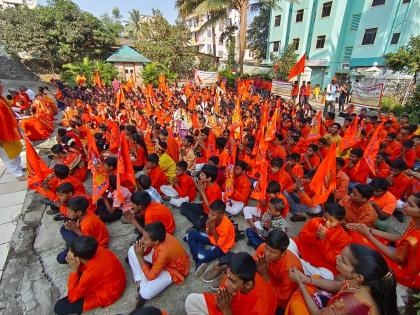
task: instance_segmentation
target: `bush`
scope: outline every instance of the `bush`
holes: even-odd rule
[[[381,112],[392,112],[395,116],[400,116],[403,114],[408,114],[411,123],[416,124],[420,123],[420,85],[417,85],[415,90],[412,94],[407,103],[403,106],[395,97],[391,96],[383,96],[381,100]]]
[[[162,73],[165,77],[167,83],[172,83],[177,79],[177,75],[169,70],[169,69],[162,64],[157,62],[153,62],[146,65],[143,70],[142,73],[143,80],[145,84],[151,84],[155,87],[157,87],[159,83],[159,77]]]
[[[381,112],[391,112],[395,114],[397,116],[399,116],[404,113],[404,108],[401,104],[395,97],[389,96],[383,96],[381,100]]]

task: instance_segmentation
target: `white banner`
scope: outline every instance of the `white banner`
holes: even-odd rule
[[[351,103],[360,106],[370,107],[379,109],[382,95],[383,88],[383,84],[379,84],[372,86],[366,87],[354,82],[353,86],[353,90],[351,98]]]
[[[195,73],[195,82],[198,84],[212,84],[217,82],[218,78],[218,73],[216,72],[211,72],[196,70]]]
[[[273,80],[272,83],[271,93],[275,95],[278,95],[287,97],[291,97],[292,89],[293,87],[292,82],[282,81]]]

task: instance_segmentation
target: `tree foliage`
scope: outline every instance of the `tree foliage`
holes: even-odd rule
[[[114,40],[113,34],[102,21],[91,14],[82,10],[74,3],[69,0],[51,0],[48,5],[30,9],[25,6],[0,10],[0,40],[5,47],[7,52],[17,56],[24,53],[37,58],[47,60],[54,70],[60,69],[63,64],[79,60],[86,56],[93,58],[101,58],[108,51]]]
[[[272,54],[271,59],[275,65],[276,63],[278,67],[278,69],[277,73],[273,74],[274,79],[278,79],[287,80],[287,78],[289,74],[292,67],[296,64],[298,55],[297,57],[295,46],[293,43],[285,47],[277,57],[277,55],[273,55]]]
[[[415,83],[420,72],[420,35],[417,36],[411,38],[409,43],[405,46],[399,48],[396,52],[385,55],[385,62],[386,66],[392,70],[401,72],[415,76],[414,77]]]
[[[165,77],[167,83],[171,83],[175,81],[177,79],[177,75],[169,70],[166,66],[160,63],[156,62],[151,62],[146,65],[143,70],[142,73],[143,82],[146,84],[151,84],[156,87],[158,86],[159,82],[159,78],[162,73]]]
[[[119,73],[117,68],[112,64],[107,62],[96,60],[90,60],[87,56],[80,62],[71,63],[63,65],[62,80],[68,84],[73,86],[77,83],[75,81],[77,74],[82,73],[86,77],[88,86],[93,85],[93,78],[95,71],[99,71],[101,79],[106,86],[109,86],[112,82],[113,78],[118,77]]]
[[[221,40],[223,41],[227,41],[228,49],[228,51],[227,68],[230,69],[234,68],[236,65],[235,55],[236,49],[236,33],[237,29],[238,29],[236,25],[233,25],[231,26],[226,27],[225,31],[221,34]]]
[[[118,7],[116,7],[112,9],[111,15],[107,14],[102,15],[100,18],[106,27],[108,29],[111,31],[114,38],[118,38],[124,30],[124,26],[122,24],[122,16]]]
[[[176,73],[182,77],[188,77],[191,73],[194,67],[195,56],[196,52],[194,48],[188,45],[190,38],[189,28],[184,23],[177,21],[175,25],[172,25],[164,18],[159,10],[154,10],[152,18],[141,22],[139,29],[139,37],[136,43],[136,48],[149,59],[160,63],[166,67],[171,72]]]
[[[133,10],[129,11],[129,17],[128,21],[126,21],[127,25],[128,33],[129,31],[129,35],[128,37],[132,39],[137,39],[140,28],[141,16],[140,11],[136,9],[131,9]]]
[[[268,7],[264,7],[260,9],[259,14],[255,16],[248,30],[248,48],[252,51],[254,55],[257,60],[263,60],[266,56],[267,41],[269,34],[270,17],[270,13],[271,9]]]

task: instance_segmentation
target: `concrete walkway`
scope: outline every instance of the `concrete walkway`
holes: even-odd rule
[[[23,205],[27,192],[27,181],[19,181],[5,169],[4,163],[0,160],[0,236],[1,234],[0,243],[0,280],[2,275],[4,266],[9,252],[10,243],[17,224],[17,220],[22,211]],[[21,152],[22,166],[26,166],[26,152]]]

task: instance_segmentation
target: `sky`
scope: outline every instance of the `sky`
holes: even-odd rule
[[[164,16],[170,23],[174,23],[177,17],[177,11],[175,8],[175,0],[71,0],[78,4],[80,8],[93,14],[98,17],[103,14],[107,13],[111,14],[112,8],[118,7],[125,20],[127,19],[128,13],[131,9],[138,9],[141,14],[151,15],[153,9],[158,9],[162,11]],[[39,0],[38,3],[44,6],[47,2],[47,0]]]

